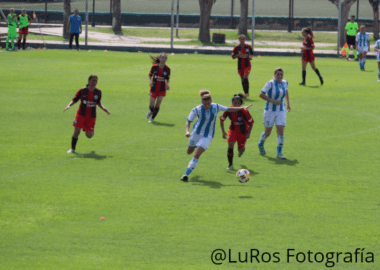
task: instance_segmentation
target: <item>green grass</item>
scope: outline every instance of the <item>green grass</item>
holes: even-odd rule
[[[316,1],[310,0],[294,1],[294,16],[299,17],[337,17],[338,11],[337,7],[327,0],[320,0]],[[122,12],[162,13],[171,13],[171,0],[145,0],[121,0],[121,6]],[[255,14],[258,16],[288,16],[289,8],[289,1],[283,0],[255,0]],[[9,8],[13,7],[18,9],[23,8],[41,10],[45,10],[45,2],[29,3],[25,3],[8,1],[2,4],[2,8]],[[198,0],[187,0],[185,1],[180,1],[180,14],[200,14],[200,9]],[[217,0],[212,9],[212,14],[217,15],[231,15],[231,0]],[[373,19],[373,14],[371,6],[368,1],[360,1],[359,10],[359,18],[369,18]],[[110,12],[110,0],[97,0],[95,4],[95,11]],[[85,1],[81,0],[71,0],[71,9],[77,8],[81,11],[85,11]],[[57,3],[48,3],[48,10],[63,10],[63,2]],[[240,2],[235,0],[234,3],[234,15],[240,15]],[[357,3],[354,3],[351,8],[350,13],[356,14]],[[92,1],[89,1],[89,11],[93,10]],[[249,13],[251,16],[251,1],[249,1]],[[177,1],[175,1],[175,13],[177,6]]]
[[[302,42],[303,39],[300,31],[296,31],[291,33],[284,31],[255,31],[255,40],[260,41],[287,42]],[[121,33],[117,33],[127,36],[143,37],[166,38],[170,38],[171,34],[171,30],[168,28],[123,28]],[[321,32],[315,32],[315,42],[326,43],[336,43],[337,39],[337,33]],[[199,33],[199,29],[179,29],[178,38],[187,39],[198,39]],[[212,38],[213,33],[222,33],[226,35],[226,39],[233,39],[238,40],[239,35],[237,30],[211,30],[210,35]],[[89,27],[89,31],[112,34],[115,34],[111,27]],[[251,39],[251,32],[249,31],[247,35],[247,39]]]
[[[380,135],[380,115],[378,103],[377,63],[368,59],[365,72],[360,72],[357,63],[318,57],[315,63],[326,81],[322,87],[311,67],[307,68],[307,86],[300,87],[301,65],[299,57],[254,57],[250,77],[251,113],[255,121],[251,137],[247,142],[245,154],[239,159],[235,150],[235,169],[248,168],[253,176],[247,184],[239,184],[233,172],[227,171],[227,143],[222,138],[218,122],[211,146],[202,156],[188,183],[179,181],[191,158],[186,152],[188,140],[185,136],[185,121],[191,109],[200,104],[198,91],[205,88],[210,89],[214,102],[229,106],[233,94],[243,91],[236,69],[236,61],[227,56],[169,54],[168,64],[171,69],[171,88],[163,102],[155,124],[148,124],[145,116],[148,110],[148,74],[151,64],[149,54],[93,51],[76,53],[54,50],[1,53],[0,80],[1,117],[0,166],[0,269],[271,269],[325,269],[325,263],[298,263],[293,259],[287,264],[286,249],[294,249],[298,252],[354,252],[356,248],[364,248],[364,259],[367,252],[375,253],[375,263],[343,263],[343,254],[333,269],[379,269],[379,200],[378,139]],[[257,96],[278,65],[285,69],[292,111],[288,113],[283,154],[289,159],[283,161],[275,159],[276,147],[275,129],[266,142],[267,156],[260,156],[256,145],[263,130],[262,115],[265,102]],[[77,155],[68,155],[73,129],[72,124],[78,105],[63,113],[64,109],[79,88],[84,87],[90,74],[99,75],[98,87],[103,91],[102,103],[112,112],[109,116],[99,109],[94,138],[90,140],[82,133],[78,139]],[[279,263],[225,263],[221,266],[213,266],[210,257],[214,249],[231,250],[233,262],[252,249],[272,254],[278,251]]]

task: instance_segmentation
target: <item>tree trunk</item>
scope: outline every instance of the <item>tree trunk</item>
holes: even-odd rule
[[[369,0],[370,5],[371,4],[373,11],[373,16],[374,20],[373,25],[374,29],[373,33],[374,40],[378,40],[379,38],[379,0]]]
[[[239,35],[244,34],[242,35],[247,35],[248,14],[248,4],[249,0],[240,0],[240,9],[241,11],[239,24],[238,29]]]
[[[68,31],[67,30],[71,31],[67,27],[67,23],[68,25],[69,18],[71,14],[71,5],[70,0],[64,0],[63,3],[64,7],[63,22],[63,38],[68,39],[70,38],[70,34],[66,32]]]
[[[211,11],[214,1],[215,0],[199,0],[200,12],[200,20],[199,33],[198,40],[202,42],[210,42],[210,19]]]
[[[113,4],[112,21],[112,27],[114,32],[120,32],[121,30],[121,1],[119,0],[113,0]]]
[[[351,8],[351,5],[357,1],[355,0],[340,0],[342,1],[341,6],[342,4],[341,21],[341,27],[340,29],[341,35],[340,39],[339,44],[340,47],[344,46],[345,42],[346,42],[346,38],[344,35],[346,23],[348,22],[348,18],[349,12]],[[339,1],[337,0],[328,0],[337,6],[338,9],[339,7]]]

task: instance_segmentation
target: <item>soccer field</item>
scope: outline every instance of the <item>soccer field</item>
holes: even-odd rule
[[[379,87],[376,60],[367,60],[366,72],[359,71],[359,63],[318,57],[315,62],[326,82],[321,87],[317,76],[308,65],[306,87],[297,85],[301,78],[301,61],[294,57],[254,57],[250,77],[251,113],[255,121],[251,137],[247,142],[245,154],[239,159],[235,148],[234,169],[247,168],[251,173],[250,182],[243,184],[238,182],[233,171],[227,171],[227,146],[217,121],[215,136],[209,148],[202,156],[188,183],[179,181],[191,158],[186,152],[188,140],[185,136],[185,123],[190,110],[201,103],[198,90],[208,88],[215,102],[230,107],[232,95],[242,91],[235,60],[228,56],[194,55],[169,55],[167,64],[171,69],[170,88],[153,125],[147,122],[149,96],[148,75],[151,65],[149,54],[93,51],[35,50],[1,54],[0,106],[0,253],[1,269],[293,269],[323,269],[334,264],[333,269],[380,269],[379,197],[380,187],[378,140],[380,133]],[[260,156],[257,145],[263,128],[262,115],[265,104],[258,96],[265,83],[272,78],[274,69],[280,66],[285,70],[284,79],[288,80],[291,110],[287,115],[283,153],[288,160],[276,160],[276,140],[275,129],[266,142],[266,156]],[[90,74],[98,75],[98,88],[102,90],[102,104],[110,110],[110,116],[99,109],[94,138],[88,140],[82,132],[79,137],[76,154],[67,154],[74,129],[72,125],[78,105],[62,112],[79,88],[84,87]],[[223,249],[227,256],[220,267],[213,264],[211,255],[215,249]],[[370,262],[371,252],[375,263]],[[356,248],[360,249],[355,260]],[[328,252],[334,252],[329,260]],[[288,252],[296,257],[287,257]]]

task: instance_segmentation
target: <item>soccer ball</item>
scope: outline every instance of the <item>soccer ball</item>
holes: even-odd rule
[[[246,169],[241,169],[237,171],[236,176],[238,178],[239,182],[244,183],[248,182],[250,178],[250,172]]]

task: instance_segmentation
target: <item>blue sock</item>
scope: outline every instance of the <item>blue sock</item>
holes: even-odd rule
[[[283,145],[284,141],[284,135],[278,135],[277,138],[277,154],[281,154],[282,152]]]
[[[198,160],[199,159],[193,158],[192,159],[189,163],[188,168],[186,170],[185,175],[189,175],[195,168],[197,166]]]
[[[378,79],[380,79],[380,69],[378,69]]]

